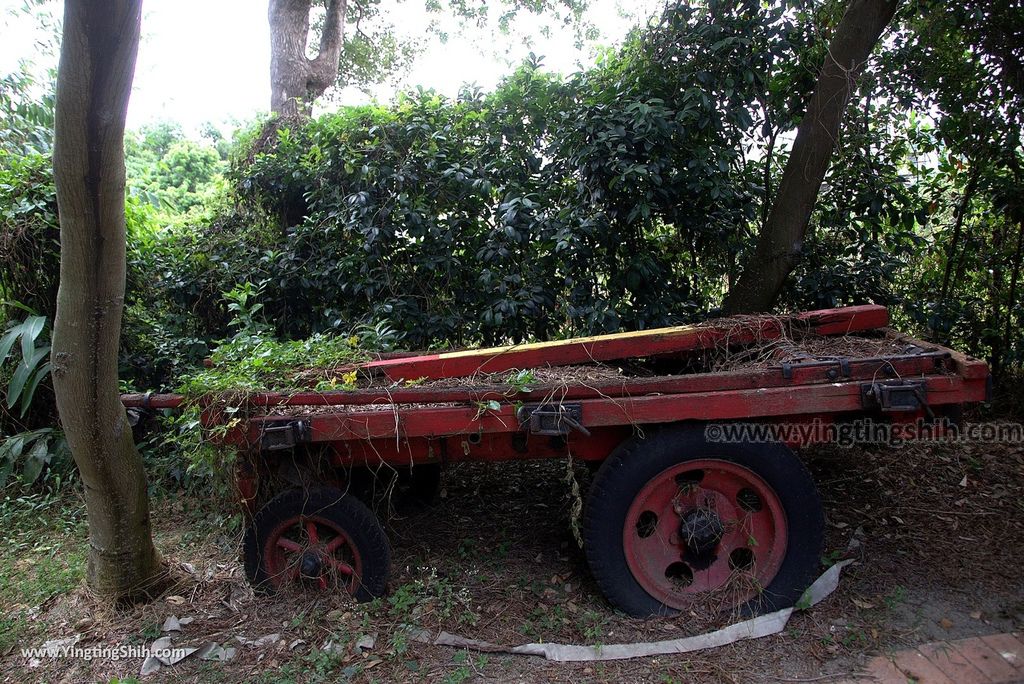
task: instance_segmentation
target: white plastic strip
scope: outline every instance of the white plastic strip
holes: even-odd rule
[[[567,662],[602,661],[683,653],[719,647],[739,641],[759,638],[779,633],[784,629],[794,611],[806,609],[818,603],[836,590],[841,572],[853,560],[845,560],[832,565],[806,590],[794,608],[788,608],[740,622],[705,634],[664,641],[589,646],[549,643],[534,643],[508,647],[443,632],[433,639],[422,633],[417,639],[432,644],[481,651],[540,656],[552,661]]]

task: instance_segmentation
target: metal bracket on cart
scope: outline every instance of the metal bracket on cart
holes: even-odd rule
[[[312,441],[311,427],[307,421],[299,420],[293,420],[285,422],[267,425],[262,430],[260,440],[260,447],[262,451],[276,451],[293,449],[296,444]]]
[[[586,436],[590,436],[590,431],[582,425],[582,405],[577,403],[563,404],[528,404],[518,408],[517,417],[521,427],[528,427],[531,434],[558,436],[568,435],[572,430],[576,430]]]
[[[861,386],[862,401],[864,408],[880,410],[884,412],[910,412],[917,411],[923,408],[931,418],[933,413],[927,402],[925,381],[903,380],[898,381],[867,383]]]
[[[794,368],[808,367],[827,367],[826,374],[829,379],[835,380],[841,377],[847,377],[851,376],[850,360],[844,356],[825,359],[802,360],[794,362],[790,361],[781,363],[783,377],[788,380],[793,379],[793,372]]]

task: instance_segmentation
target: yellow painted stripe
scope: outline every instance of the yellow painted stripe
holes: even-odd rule
[[[436,357],[440,359],[448,359],[483,356],[492,356],[515,351],[524,351],[555,348],[580,344],[591,344],[596,342],[646,337],[677,335],[698,329],[698,326],[688,325],[602,335],[567,339],[507,346],[442,353]]]

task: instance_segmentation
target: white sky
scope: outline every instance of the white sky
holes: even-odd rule
[[[145,0],[142,34],[128,124],[132,128],[157,120],[175,120],[194,133],[207,120],[227,130],[269,107],[269,36],[266,0]],[[476,29],[453,35],[445,45],[434,39],[398,87],[421,85],[454,96],[465,82],[489,89],[532,51],[544,57],[545,67],[565,74],[593,63],[593,45],[577,51],[570,32],[557,33],[546,39],[540,34],[536,19],[525,17],[515,25],[511,37]],[[48,55],[45,41],[52,32],[37,26],[38,21],[17,12],[27,0],[0,0],[0,74],[16,70],[19,59],[30,59],[42,67],[55,64],[56,55]],[[586,18],[600,30],[599,45],[617,45],[633,25],[661,7],[660,0],[592,0]],[[428,20],[421,0],[404,0],[390,17],[401,35],[424,38],[423,28]],[[373,96],[387,102],[396,92],[396,83],[378,87]],[[358,92],[344,92],[339,100],[346,103],[366,102],[369,98]],[[51,11],[59,17],[61,2],[53,0]]]

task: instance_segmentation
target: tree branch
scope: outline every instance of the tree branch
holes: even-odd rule
[[[863,67],[882,33],[894,15],[900,0],[852,0],[835,31],[813,95],[798,128],[792,151],[783,173],[776,199],[769,214],[765,229],[761,231],[755,252],[723,305],[727,313],[763,312],[771,307],[789,274],[799,261],[808,224],[837,140],[843,113],[853,88],[856,77]]]
[[[310,61],[310,74],[307,87],[307,96],[310,102],[320,95],[336,81],[339,69],[339,65],[344,39],[344,26],[347,9],[347,0],[328,0],[324,25],[320,40],[318,55]]]

